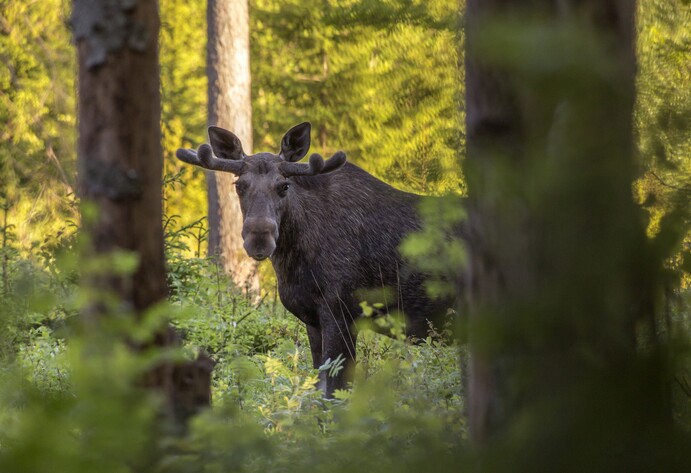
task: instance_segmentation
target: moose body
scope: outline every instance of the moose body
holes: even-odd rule
[[[291,129],[283,139],[279,156],[267,152],[245,157],[238,139],[230,132],[213,126],[209,130],[212,152],[206,144],[197,151],[179,150],[178,157],[183,161],[212,169],[231,172],[237,175],[236,187],[243,216],[243,236],[245,251],[256,260],[270,258],[276,274],[280,299],[287,309],[305,323],[315,368],[340,356],[345,357],[345,369],[332,378],[322,371],[320,384],[326,395],[331,396],[335,389],[345,389],[355,361],[356,320],[361,317],[360,297],[363,290],[389,288],[385,310],[404,312],[406,319],[406,335],[425,339],[431,323],[438,323],[453,302],[428,298],[424,285],[427,276],[409,267],[400,255],[399,246],[405,236],[421,228],[417,205],[423,197],[395,189],[354,165],[345,162],[345,155],[339,152],[325,162],[317,155],[312,155],[309,164],[294,162],[305,156],[309,147],[310,124],[304,123]]]

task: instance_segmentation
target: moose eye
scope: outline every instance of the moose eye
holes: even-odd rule
[[[241,182],[236,182],[235,185],[236,189],[236,193],[239,195],[241,195],[247,190],[247,186],[245,183]]]
[[[290,187],[290,185],[288,182],[284,182],[278,185],[278,194],[282,197],[284,197]]]

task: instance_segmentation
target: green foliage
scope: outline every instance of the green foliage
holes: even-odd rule
[[[57,342],[42,336],[33,341],[27,361],[38,355],[44,361],[40,364],[5,366],[1,374],[3,388],[0,392],[0,418],[4,427],[0,432],[0,470],[5,471],[127,471],[141,468],[149,463],[155,448],[153,441],[156,403],[150,394],[134,387],[134,380],[140,375],[143,364],[123,342],[121,337],[101,337],[97,340],[73,339],[67,349],[56,350],[49,345],[60,346]]]
[[[76,135],[74,53],[65,23],[68,0],[31,1],[19,0],[4,0],[0,12],[0,55],[3,59],[0,68],[0,161],[0,194],[14,205],[9,221],[14,224],[19,247],[26,249],[32,244],[59,230],[65,218],[74,218],[76,213],[73,204],[75,177],[75,139]]]
[[[654,237],[656,246],[662,255],[668,258],[670,286],[677,286],[680,278],[686,288],[691,284],[691,234],[690,230],[691,220],[691,136],[688,129],[691,118],[691,72],[688,67],[691,57],[691,30],[687,27],[691,21],[691,7],[684,1],[657,2],[648,0],[640,2],[638,10],[639,24],[638,35],[638,62],[640,70],[637,81],[638,97],[635,117],[642,165],[645,172],[636,187],[639,199],[650,215],[649,234]]]
[[[315,126],[312,149],[325,155],[343,148],[351,160],[398,187],[422,193],[458,192],[461,180],[458,162],[459,151],[463,146],[459,100],[462,81],[458,66],[456,32],[448,28],[449,22],[455,23],[457,2],[445,0],[430,2],[396,1],[390,2],[323,1],[319,0],[278,2],[267,0],[257,0],[252,3],[252,60],[255,148],[276,149],[285,130],[297,122],[309,119]]]
[[[335,458],[343,471],[352,458],[366,466],[382,455],[390,469],[404,467],[409,459],[429,454],[428,448],[448,457],[465,436],[457,347],[431,338],[419,345],[411,345],[402,338],[386,338],[362,329],[354,391],[339,392],[338,399],[327,401],[317,389],[318,371],[313,368],[303,325],[275,301],[253,300],[231,289],[230,281],[211,260],[180,258],[180,251],[172,249],[170,304],[151,309],[138,324],[127,309],[104,293],[77,286],[72,271],[98,272],[118,267],[125,273],[133,269],[131,254],[117,254],[84,264],[56,254],[46,270],[32,264],[30,293],[20,289],[22,274],[13,270],[13,298],[33,300],[26,306],[0,306],[0,322],[18,336],[7,342],[14,349],[14,357],[3,357],[0,373],[0,468],[4,471],[110,471],[125,471],[158,468],[162,471],[220,471],[329,470]],[[186,437],[167,436],[155,427],[158,400],[137,387],[136,379],[159,360],[172,356],[190,356],[203,349],[217,361],[213,382],[214,408],[194,421]],[[125,340],[146,341],[165,315],[170,316],[184,339],[183,353],[132,352]],[[72,316],[96,302],[101,301],[109,314],[101,322],[84,325]],[[7,317],[10,310],[18,312],[19,317]],[[408,453],[397,460],[398,451]],[[12,267],[23,264],[18,258]]]
[[[422,230],[408,235],[401,244],[401,252],[415,268],[430,276],[426,282],[428,294],[433,297],[453,296],[458,290],[457,283],[459,279],[459,275],[467,265],[467,250],[463,241],[459,239],[466,215],[460,199],[453,197],[440,197],[433,199],[428,199],[421,204],[420,211],[424,224]]]
[[[176,217],[169,221],[165,231],[181,233],[176,243],[188,246],[187,256],[200,255],[191,233],[185,231],[186,227],[195,224],[201,216],[206,215],[206,188],[203,171],[199,168],[184,165],[174,157],[176,149],[182,147],[194,147],[206,141],[206,120],[207,82],[205,69],[206,59],[206,1],[162,0],[160,4],[161,25],[160,38],[160,50],[162,105],[161,121],[165,171],[164,188],[165,214]]]

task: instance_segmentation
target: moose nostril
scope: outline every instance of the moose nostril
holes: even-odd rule
[[[246,219],[243,226],[243,234],[250,234],[256,237],[276,237],[277,229],[277,225],[274,220],[264,217],[252,217]]]

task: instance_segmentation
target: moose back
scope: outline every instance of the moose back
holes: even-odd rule
[[[408,266],[399,253],[399,245],[406,235],[422,228],[417,206],[423,197],[395,189],[347,161],[342,151],[325,161],[317,153],[311,156],[308,163],[299,163],[310,147],[310,123],[302,123],[289,130],[283,137],[279,154],[261,153],[249,156],[243,152],[240,140],[229,131],[216,127],[209,127],[210,146],[204,143],[198,150],[179,149],[176,156],[181,160],[210,170],[234,173],[237,177],[236,188],[243,217],[242,237],[247,254],[256,260],[270,259],[276,274],[280,299],[288,310],[305,323],[315,368],[340,356],[345,358],[345,368],[332,377],[320,372],[320,388],[330,397],[336,389],[344,389],[352,375],[355,360],[356,320],[362,316],[359,295],[366,289],[391,288],[386,310],[405,313],[407,336],[421,339],[426,337],[431,324],[439,324],[454,301],[431,299],[425,289],[426,275]]]

